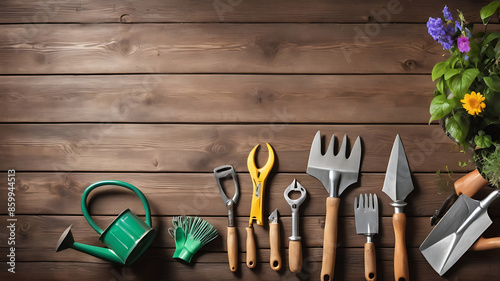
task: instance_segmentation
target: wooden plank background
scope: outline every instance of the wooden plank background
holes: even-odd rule
[[[380,201],[380,233],[376,237],[379,280],[392,280],[394,239],[391,218],[393,211],[388,197],[381,192],[386,166],[395,135],[401,134],[413,174],[415,189],[407,199],[407,242],[411,280],[498,280],[498,250],[468,253],[442,278],[435,273],[417,249],[431,230],[429,218],[451,192],[453,182],[474,167],[457,165],[471,158],[449,140],[437,123],[428,124],[428,109],[434,86],[429,76],[433,65],[447,54],[427,33],[425,23],[429,16],[439,17],[444,4],[463,11],[469,22],[479,23],[479,9],[489,1],[412,1],[408,0],[340,1],[310,0],[238,1],[150,0],[141,1],[51,0],[34,1],[4,0],[0,4],[0,171],[16,169],[16,274],[7,273],[6,184],[1,188],[0,229],[0,280],[75,280],[138,280],[318,280],[321,263],[326,191],[318,181],[305,173],[310,146],[316,131],[320,130],[328,142],[332,135],[363,138],[363,155],[360,180],[341,196],[338,248],[335,280],[363,280],[363,236],[354,234],[353,200],[360,193],[377,193]],[[79,205],[83,190],[94,181],[117,178],[139,187],[149,199],[158,236],[152,246],[133,267],[123,268],[72,250],[53,252],[61,232],[71,223],[76,241],[100,246],[97,235],[84,220]],[[284,269],[276,273],[269,268],[268,225],[255,227],[259,264],[253,271],[245,267],[245,228],[248,220],[252,187],[245,160],[253,145],[270,142],[278,157],[266,191],[265,214],[279,208]],[[175,246],[167,231],[173,215],[199,215],[217,227],[220,237],[202,249],[190,266],[171,259]],[[236,209],[241,267],[235,275],[228,270],[226,248],[227,214],[211,172],[221,164],[232,164],[239,174],[241,196]],[[304,269],[299,275],[288,272],[287,238],[291,233],[291,212],[282,192],[295,177],[308,189],[308,198],[301,208],[301,232],[304,248]],[[104,226],[126,207],[143,216],[144,210],[132,193],[111,187],[92,196],[90,209],[99,225]],[[500,205],[494,202],[489,211],[494,222],[485,236],[500,234]],[[264,148],[256,160],[261,166],[268,157]],[[491,22],[499,22],[496,14]]]

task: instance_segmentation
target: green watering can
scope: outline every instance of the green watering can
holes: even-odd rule
[[[133,185],[122,181],[110,180],[97,182],[91,185],[85,190],[82,196],[81,204],[82,212],[87,221],[96,232],[100,234],[99,240],[105,244],[108,248],[98,247],[75,242],[71,230],[71,225],[64,231],[59,240],[56,248],[56,252],[69,248],[77,250],[111,262],[127,266],[135,262],[150,245],[156,236],[156,232],[152,227],[150,209],[148,202],[143,193]],[[116,218],[110,224],[104,231],[96,225],[89,214],[86,203],[89,193],[96,188],[105,185],[113,185],[125,187],[135,192],[140,199],[145,209],[146,223],[128,209],[125,210]]]

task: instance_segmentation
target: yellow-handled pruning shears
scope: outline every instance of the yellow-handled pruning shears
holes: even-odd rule
[[[248,157],[247,165],[253,184],[253,190],[250,215],[249,226],[246,230],[247,232],[247,240],[246,244],[247,248],[246,257],[246,263],[249,268],[254,268],[256,264],[256,249],[253,231],[253,221],[256,220],[257,225],[263,225],[263,197],[265,189],[265,182],[269,174],[273,167],[275,158],[273,147],[268,143],[266,143],[268,150],[268,154],[269,154],[267,163],[260,169],[256,167],[255,160],[255,154],[259,145],[257,145],[253,148]]]

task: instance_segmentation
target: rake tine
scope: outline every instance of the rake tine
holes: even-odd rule
[[[362,150],[361,147],[361,141],[359,136],[358,136],[352,149],[349,158],[350,159],[352,158],[353,160],[362,158],[361,157]]]
[[[333,134],[331,139],[327,150],[325,154],[326,155],[334,155],[334,148],[336,140],[335,139],[335,134]]]
[[[310,154],[310,158],[314,155],[318,155],[316,154],[322,155],[321,150],[321,138],[320,131],[318,131],[315,136],[311,147]]]
[[[378,210],[378,199],[376,193],[374,196],[374,208],[377,212]]]
[[[341,156],[345,159],[347,159],[347,154],[346,149],[347,151],[347,135],[344,134],[342,144],[340,149],[337,155],[335,156]]]

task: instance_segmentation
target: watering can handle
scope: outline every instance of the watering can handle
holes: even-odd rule
[[[103,181],[97,182],[89,186],[84,192],[82,196],[81,202],[81,206],[82,212],[87,221],[95,231],[101,235],[103,231],[92,219],[87,209],[87,203],[86,205],[87,198],[91,191],[98,187],[105,185],[114,185],[124,187],[129,189],[136,193],[136,194],[140,199],[143,205],[145,210],[146,220],[146,224],[152,227],[150,208],[147,200],[143,193],[138,189],[134,186],[126,182],[115,180],[107,180]]]

